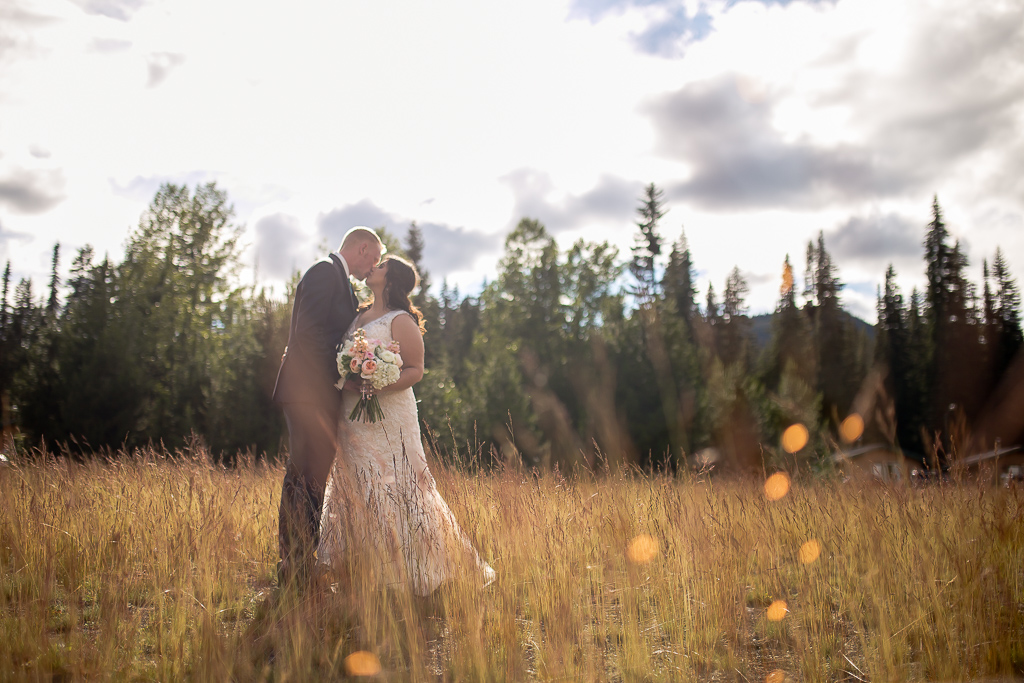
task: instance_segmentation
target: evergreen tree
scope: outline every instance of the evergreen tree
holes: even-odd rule
[[[655,259],[661,253],[662,239],[658,231],[658,225],[665,212],[663,208],[663,192],[652,183],[645,188],[645,193],[637,210],[640,219],[635,222],[638,229],[632,249],[633,256],[630,265],[630,270],[637,282],[636,293],[644,301],[656,296]]]
[[[184,439],[192,429],[201,434],[206,433],[211,380],[209,368],[221,351],[223,336],[222,305],[231,291],[229,278],[238,266],[238,240],[241,228],[232,223],[233,213],[226,196],[213,182],[190,190],[185,186],[163,184],[128,242],[124,261],[117,270],[122,299],[120,312],[129,328],[125,356],[140,364],[139,375],[143,381],[139,420],[134,433],[135,439]]]
[[[816,445],[821,436],[817,427],[820,421],[821,397],[816,391],[816,362],[810,328],[806,316],[797,304],[797,289],[793,269],[787,254],[783,265],[779,299],[773,319],[771,340],[762,354],[760,380],[767,394],[760,409],[763,432],[769,443],[776,443],[786,428],[795,422],[803,423],[809,430]],[[766,452],[777,461],[773,464],[780,466],[789,464],[780,452],[771,449]],[[747,392],[756,397],[759,393],[751,387]],[[803,452],[812,453],[816,450],[811,447]]]
[[[713,283],[709,282],[705,300],[704,311],[702,317],[703,324],[698,328],[697,341],[699,346],[708,358],[708,362],[717,355],[717,334],[721,324],[721,311],[715,295]]]
[[[47,317],[52,320],[56,317],[59,303],[58,298],[58,289],[60,282],[58,270],[59,266],[60,244],[58,243],[54,245],[51,263],[51,275],[49,283],[49,297],[46,309]]]
[[[772,323],[772,335],[771,340],[762,357],[762,380],[766,388],[772,391],[777,391],[787,367],[791,366],[789,372],[812,388],[816,386],[816,362],[811,334],[806,317],[797,305],[794,273],[787,254],[783,265],[782,282],[780,288],[780,297]]]
[[[926,280],[925,303],[926,318],[932,331],[932,342],[939,341],[937,337],[945,331],[944,323],[948,320],[948,308],[947,283],[950,260],[950,249],[948,243],[948,233],[936,195],[932,207],[932,221],[928,224],[925,241]]]
[[[76,442],[84,449],[120,445],[135,428],[141,396],[142,382],[137,374],[138,366],[124,352],[128,332],[120,303],[124,298],[118,290],[115,268],[106,257],[99,263],[93,263],[93,249],[87,245],[79,250],[70,267],[67,299],[64,306],[56,355],[60,378],[54,413],[59,418],[48,423],[44,414],[35,426],[37,436],[47,435],[51,440]]]
[[[695,278],[689,247],[684,231],[681,231],[680,236],[672,248],[662,281],[662,286],[666,299],[674,304],[675,311],[683,320],[688,328],[692,329],[697,312]]]
[[[58,243],[53,247],[49,287],[49,297],[45,306],[40,308],[38,314],[38,326],[33,343],[24,350],[25,366],[21,368],[18,396],[21,427],[32,435],[42,435],[59,412],[62,392],[62,381],[57,357],[60,340],[59,302],[58,287],[60,282],[58,273],[60,247]]]
[[[2,285],[2,294],[0,294],[0,398],[9,401],[10,383],[14,368],[12,361],[13,350],[11,344],[12,333],[10,327],[8,307],[8,301],[11,276],[11,265],[8,259],[4,271]]]
[[[716,334],[718,357],[727,365],[738,363],[745,371],[749,367],[750,333],[750,322],[746,314],[747,308],[745,298],[749,290],[746,280],[742,276],[738,267],[734,267],[727,278],[723,298],[721,319]]]
[[[811,299],[805,307],[812,331],[817,370],[817,390],[822,396],[823,418],[836,422],[841,421],[849,410],[856,392],[865,374],[865,369],[858,361],[858,341],[849,316],[842,308],[840,293],[844,286],[838,277],[835,266],[825,244],[823,232],[819,232],[817,243],[809,242],[807,247],[809,284],[805,291],[810,291]]]
[[[993,297],[993,313],[995,332],[993,343],[994,367],[998,377],[1002,375],[1019,352],[1022,346],[1021,303],[1021,297],[1015,279],[1011,277],[1009,266],[1000,248],[997,247],[992,267],[992,275],[995,286]]]
[[[531,405],[528,388],[549,381],[553,365],[557,367],[564,356],[558,336],[565,322],[561,296],[557,245],[540,221],[524,218],[506,238],[504,255],[499,264],[499,277],[481,293],[480,338],[474,342],[466,393],[478,408],[477,414],[486,438],[492,439],[498,451],[508,456],[515,449],[525,454],[528,460],[538,464],[542,461],[542,438]]]
[[[425,371],[430,371],[437,363],[438,350],[434,342],[439,337],[436,333],[440,323],[440,309],[437,301],[430,293],[430,275],[423,265],[423,251],[425,246],[422,231],[413,220],[406,235],[405,246],[406,255],[416,268],[420,277],[419,289],[415,292],[411,298],[412,303],[419,309],[423,317],[427,331],[424,362]]]
[[[915,357],[914,349],[922,343],[924,339],[915,339],[915,335],[920,336],[923,331],[919,315],[916,289],[912,295],[909,306],[905,305],[902,294],[896,280],[896,272],[890,263],[886,273],[884,292],[879,297],[876,348],[876,359],[887,369],[886,387],[894,403],[896,414],[896,437],[899,445],[910,450],[920,450],[921,404],[924,388],[921,384],[923,364],[921,358]]]
[[[971,288],[965,274],[968,262],[957,241],[950,247],[949,234],[936,196],[932,206],[932,221],[928,224],[924,244],[925,248],[927,287],[925,295],[925,315],[927,322],[927,395],[930,399],[924,422],[929,432],[941,431],[945,453],[951,453],[954,445],[949,435],[951,420],[959,415],[969,418],[977,411],[982,401],[984,379],[988,374],[981,363],[980,332],[972,323]]]
[[[405,244],[405,251],[406,255],[416,268],[420,276],[420,289],[412,298],[414,304],[422,310],[426,305],[431,284],[429,272],[423,267],[423,251],[425,246],[422,231],[418,226],[416,221],[412,221],[406,235]]]

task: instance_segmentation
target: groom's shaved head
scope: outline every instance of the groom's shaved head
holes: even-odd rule
[[[349,268],[349,274],[360,280],[364,280],[380,260],[381,256],[386,250],[376,232],[364,226],[358,226],[349,230],[345,235],[338,251],[345,260]]]
[[[376,232],[369,228],[364,226],[358,226],[350,229],[344,236],[339,251],[349,248],[354,248],[366,243],[371,243],[380,245],[382,254],[387,251]]]

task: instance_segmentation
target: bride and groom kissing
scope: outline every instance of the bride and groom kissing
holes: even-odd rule
[[[424,454],[413,387],[424,375],[423,317],[408,298],[420,281],[413,264],[388,254],[377,234],[367,227],[354,227],[346,233],[339,249],[309,268],[299,282],[295,294],[287,344],[272,397],[283,409],[289,433],[289,453],[282,489],[279,516],[278,585],[307,584],[319,573],[342,570],[356,559],[378,585],[407,585],[418,595],[426,595],[467,568],[485,586],[495,579],[494,570],[479,557],[438,492]],[[360,332],[400,351],[400,373],[393,383],[375,390],[340,375],[337,360],[339,348]],[[348,419],[353,407],[370,391],[376,395],[383,417],[374,422]],[[373,296],[360,306],[350,279],[362,280]]]

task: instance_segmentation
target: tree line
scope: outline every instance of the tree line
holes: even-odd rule
[[[414,221],[401,237],[379,230],[390,252],[407,255],[421,270],[424,282],[414,300],[426,316],[426,374],[416,389],[425,434],[437,452],[466,464],[486,465],[495,460],[564,468],[629,463],[645,466],[707,466],[741,470],[775,466],[821,467],[839,439],[837,428],[853,410],[868,418],[867,439],[881,439],[914,451],[949,447],[950,419],[966,424],[977,418],[1021,347],[1020,296],[1001,250],[984,266],[982,291],[966,278],[967,258],[945,228],[937,198],[923,239],[927,290],[903,298],[890,265],[878,297],[878,324],[871,330],[842,309],[843,285],[822,233],[808,244],[801,284],[788,257],[781,265],[779,302],[772,316],[752,320],[745,301],[749,285],[735,267],[719,290],[697,291],[694,262],[682,229],[670,244],[665,238],[663,193],[652,183],[638,201],[634,246],[627,256],[608,243],[579,240],[563,250],[541,222],[525,217],[506,238],[496,277],[468,297],[444,282],[434,289],[422,265],[424,236]],[[194,187],[166,184],[159,189],[116,263],[85,246],[74,255],[66,283],[59,280],[60,247],[55,245],[48,293],[38,297],[26,278],[11,290],[10,263],[5,269],[0,307],[0,386],[6,426],[25,447],[43,441],[75,452],[159,443],[174,449],[197,435],[226,459],[243,450],[275,456],[288,441],[283,419],[270,397],[287,334],[297,272],[282,300],[255,286],[238,286],[241,235],[226,193],[211,183]],[[808,444],[792,454],[779,447],[782,430],[798,421],[809,429]],[[769,324],[768,342],[758,344],[755,326]]]

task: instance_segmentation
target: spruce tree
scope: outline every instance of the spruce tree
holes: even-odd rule
[[[2,428],[4,432],[0,434],[0,438],[6,437],[6,431],[9,427],[10,418],[7,412],[10,400],[10,386],[14,368],[13,361],[13,350],[11,346],[11,333],[8,318],[8,300],[11,275],[11,265],[8,259],[4,270],[2,286],[2,293],[0,293],[0,404],[2,413]]]
[[[1011,277],[1009,266],[1000,248],[997,247],[992,267],[992,276],[995,284],[994,301],[994,318],[997,336],[994,342],[994,364],[997,376],[1001,376],[1018,353],[1024,343],[1022,336],[1021,313],[1021,296],[1015,279]]]
[[[817,242],[808,242],[807,255],[807,275],[810,282],[804,287],[811,297],[804,308],[812,331],[814,355],[817,368],[817,390],[822,396],[822,417],[831,420],[842,420],[848,411],[866,370],[858,363],[855,333],[849,316],[842,308],[840,293],[844,286],[837,274],[837,270],[825,244],[823,232],[819,232]]]
[[[425,245],[422,231],[414,220],[412,221],[407,232],[405,242],[405,252],[408,258],[415,266],[420,276],[420,288],[413,298],[413,304],[422,309],[429,295],[430,281],[430,275],[423,265],[423,253]]]
[[[924,244],[926,266],[925,315],[932,332],[932,343],[937,342],[939,336],[944,335],[946,329],[944,323],[948,321],[948,297],[946,288],[950,257],[950,249],[948,243],[948,233],[936,195],[933,200],[931,221],[928,225]]]
[[[425,246],[422,231],[414,220],[412,221],[406,235],[405,244],[405,254],[418,271],[420,278],[419,290],[411,297],[412,303],[419,309],[423,317],[428,336],[424,361],[425,369],[431,369],[438,361],[439,349],[435,348],[435,341],[438,337],[436,331],[440,324],[440,310],[437,300],[430,295],[430,275],[423,265],[422,259]]]
[[[958,241],[949,245],[950,236],[936,196],[932,206],[932,221],[928,224],[925,240],[926,273],[925,314],[928,328],[927,371],[929,405],[925,417],[927,429],[942,433],[942,447],[948,455],[954,446],[950,433],[954,419],[961,415],[971,418],[980,406],[987,372],[981,363],[980,332],[972,323],[971,286],[965,275],[968,261]]]
[[[6,264],[3,276],[2,289],[2,295],[0,295],[0,339],[4,338],[7,329],[8,309],[7,303],[8,299],[11,274],[11,265],[9,259]]]
[[[681,231],[679,238],[673,245],[662,281],[662,288],[667,300],[674,304],[675,311],[686,324],[688,329],[692,329],[697,310],[696,299],[697,293],[691,255],[685,233]]]
[[[637,282],[636,292],[641,300],[647,300],[656,296],[655,259],[661,253],[662,239],[658,231],[659,222],[665,213],[663,209],[663,192],[653,182],[645,188],[645,193],[637,210],[639,217],[635,224],[638,229],[632,249],[633,256],[630,265],[630,270]]]
[[[766,388],[772,391],[777,391],[787,365],[791,365],[791,372],[810,387],[816,387],[816,362],[813,351],[813,343],[805,314],[800,309],[796,301],[797,289],[793,269],[787,253],[783,266],[779,300],[772,321],[772,336],[762,358],[762,380]]]
[[[60,253],[60,244],[56,243],[53,248],[51,264],[51,274],[49,284],[49,298],[46,308],[46,312],[49,319],[52,320],[56,317],[59,303],[58,298],[58,288],[60,284],[59,273],[58,273]]]
[[[746,371],[749,366],[750,336],[750,322],[746,314],[747,308],[745,298],[749,288],[738,267],[734,267],[727,278],[723,298],[721,319],[716,338],[719,356],[725,365],[737,363]]]

